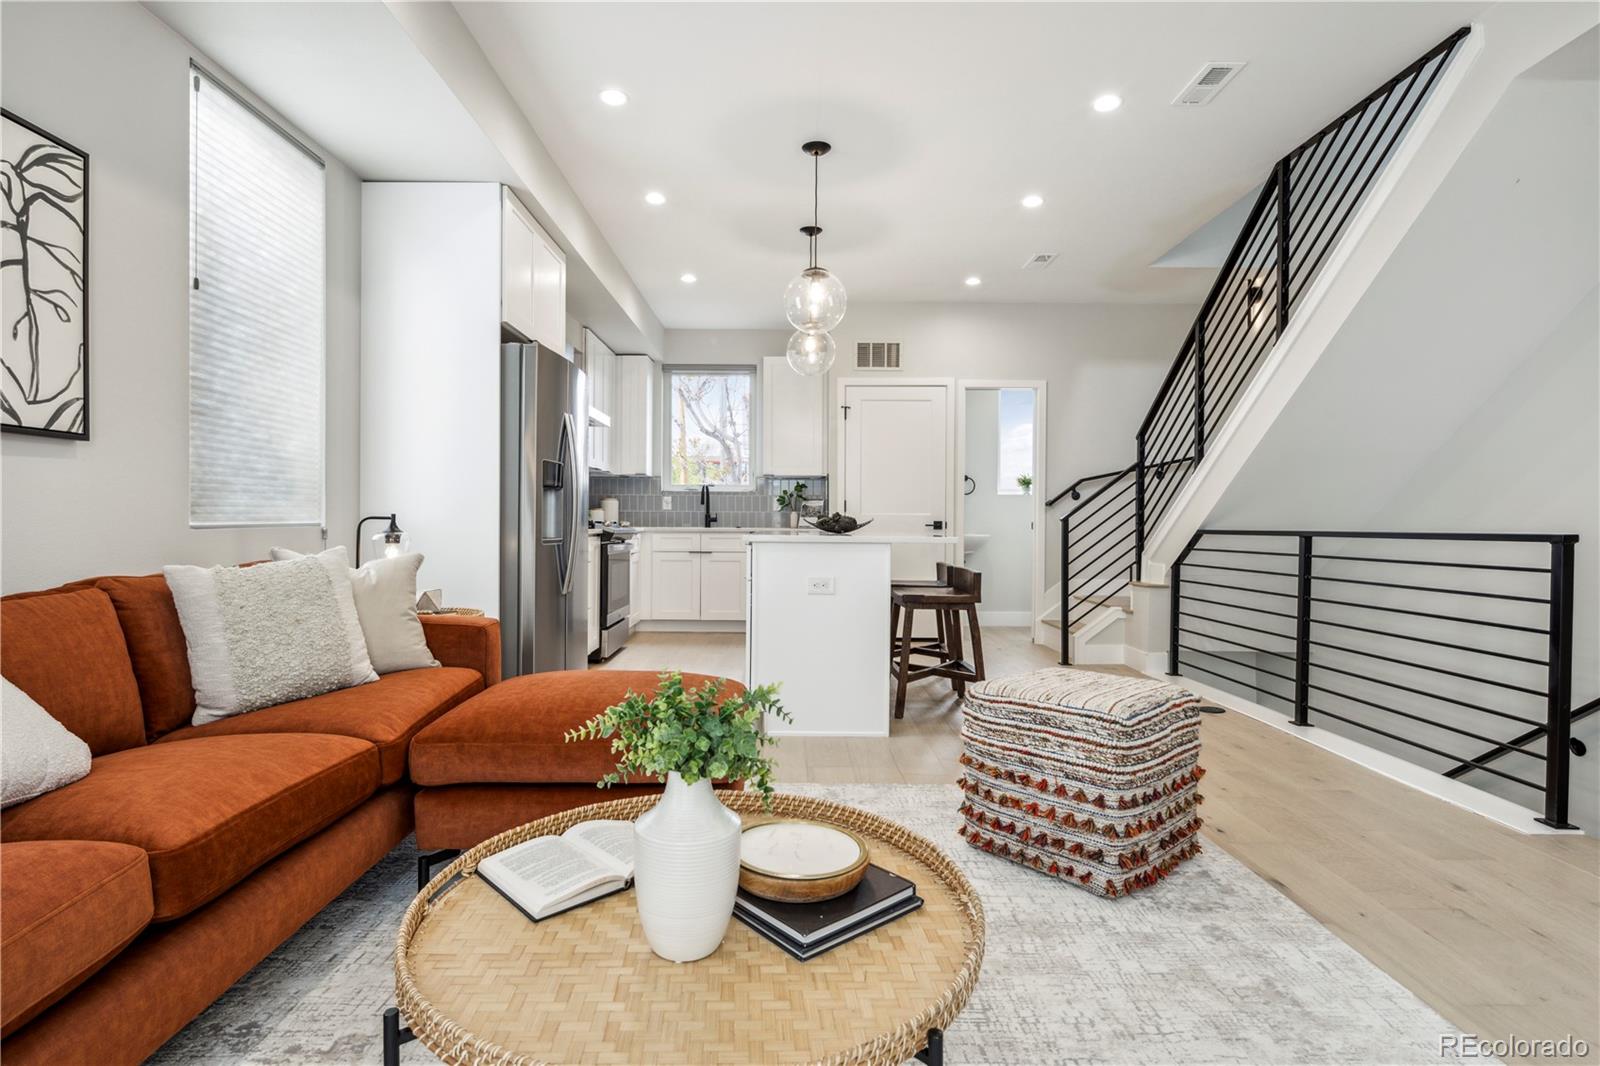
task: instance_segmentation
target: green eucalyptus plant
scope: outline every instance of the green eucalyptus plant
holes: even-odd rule
[[[687,785],[703,779],[742,779],[756,787],[769,807],[772,799],[772,760],[762,750],[776,741],[762,730],[763,715],[771,714],[785,722],[793,720],[777,700],[777,685],[761,686],[721,699],[722,679],[710,679],[698,688],[686,689],[680,672],[662,672],[656,693],[648,697],[629,691],[621,703],[608,708],[564,736],[567,742],[610,738],[612,752],[620,756],[616,769],[596,783],[601,789],[640,776],[663,779],[671,772],[679,773]]]

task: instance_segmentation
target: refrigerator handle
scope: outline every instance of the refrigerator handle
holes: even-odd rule
[[[576,562],[576,548],[579,538],[579,520],[580,510],[577,498],[577,482],[576,469],[577,457],[574,422],[570,412],[563,414],[559,455],[563,470],[563,503],[566,508],[567,529],[563,551],[564,556],[561,577],[561,594],[565,596],[571,593]]]

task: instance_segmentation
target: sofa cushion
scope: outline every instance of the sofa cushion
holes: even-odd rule
[[[0,671],[72,733],[85,741],[96,756],[143,744],[144,730],[139,690],[115,610],[106,593],[92,587],[44,595],[8,597],[0,601]]]
[[[260,865],[336,820],[377,790],[379,761],[377,748],[366,740],[330,735],[266,734],[206,737],[140,747],[96,758],[88,778],[3,812],[0,835],[5,841],[81,839],[114,841],[137,846],[148,852],[156,921],[175,919],[221,894]]]
[[[618,763],[607,739],[565,743],[564,734],[625,697],[629,691],[652,695],[658,687],[658,675],[643,671],[578,670],[541,673],[510,678],[473,697],[420,732],[411,746],[411,777],[416,784],[430,786],[478,783],[594,783]],[[685,687],[696,687],[713,678],[707,675],[684,673]],[[734,681],[724,681],[724,697],[744,692],[744,686]]]
[[[414,796],[416,847],[425,851],[445,849],[466,850],[495,835],[543,817],[587,805],[662,793],[664,785],[656,784],[620,785],[600,790],[593,782],[528,785],[522,784],[459,785],[419,789]]]
[[[64,996],[126,947],[151,920],[153,909],[148,862],[143,850],[126,844],[75,840],[8,843],[0,846],[0,959],[0,1034],[7,1035]]]
[[[123,631],[140,693],[147,739],[152,740],[189,722],[194,712],[195,700],[183,632],[173,597],[163,574],[154,574],[135,577],[118,576],[98,578],[94,584],[111,598]]]
[[[355,737],[377,745],[381,764],[381,783],[388,786],[405,776],[408,747],[416,733],[446,711],[483,689],[481,678],[476,671],[457,668],[429,668],[383,675],[376,683],[344,689],[169,733],[161,742],[178,741],[196,737],[258,733],[319,733]]]

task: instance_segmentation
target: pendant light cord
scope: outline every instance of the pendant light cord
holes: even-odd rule
[[[819,227],[819,197],[820,175],[820,155],[813,155],[814,165],[814,201],[813,224],[814,229]],[[810,240],[810,265],[813,270],[817,267],[817,233],[812,233]]]

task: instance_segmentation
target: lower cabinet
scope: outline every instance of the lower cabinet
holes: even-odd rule
[[[651,533],[646,548],[650,557],[644,568],[648,573],[649,593],[648,620],[690,620],[743,621],[746,616],[745,552],[741,534]]]
[[[591,653],[598,651],[600,646],[601,621],[600,602],[600,539],[596,536],[585,537],[587,544],[586,575],[587,617],[587,650]]]

